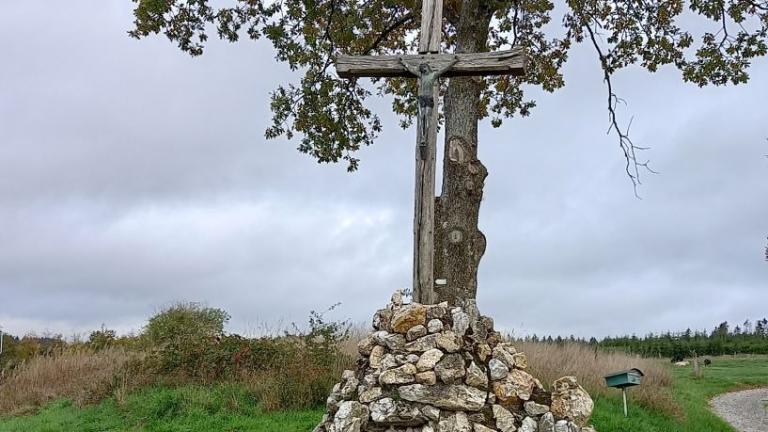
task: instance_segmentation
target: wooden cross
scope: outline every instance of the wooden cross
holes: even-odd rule
[[[337,74],[343,78],[374,77],[417,77],[419,81],[417,131],[414,237],[413,276],[413,300],[425,304],[437,303],[434,274],[434,227],[436,142],[438,119],[439,77],[503,75],[523,75],[525,66],[525,59],[522,49],[516,48],[505,51],[486,53],[439,54],[442,35],[443,0],[422,0],[421,26],[418,55],[349,56],[340,54],[336,59]]]

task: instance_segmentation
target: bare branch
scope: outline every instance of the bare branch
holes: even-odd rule
[[[642,167],[652,173],[656,173],[649,166],[649,161],[641,162],[638,161],[636,152],[647,149],[644,147],[639,147],[634,144],[629,136],[629,132],[632,120],[624,131],[618,123],[618,117],[616,111],[616,107],[619,102],[624,102],[614,93],[611,77],[611,71],[608,60],[608,56],[604,53],[598,41],[595,32],[590,25],[584,25],[588,32],[592,43],[599,57],[604,76],[604,80],[607,86],[608,100],[609,126],[608,133],[613,131],[617,134],[620,147],[624,155],[626,161],[625,170],[633,185],[634,192],[636,197],[640,198],[637,189],[641,183],[640,172]]]

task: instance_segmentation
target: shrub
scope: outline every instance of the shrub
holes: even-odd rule
[[[205,307],[198,303],[178,303],[163,310],[150,318],[144,330],[144,335],[150,343],[157,345],[169,344],[179,339],[211,339],[222,335],[224,325],[229,321],[230,317],[226,312],[220,309]]]
[[[226,354],[219,349],[211,349],[222,341],[224,324],[229,320],[229,315],[221,309],[204,307],[197,303],[179,303],[160,312],[151,318],[145,328],[143,336],[149,346],[149,354],[146,360],[146,365],[153,373],[161,375],[179,375],[205,379],[218,377],[222,371],[210,369],[210,362],[217,366],[216,357]]]
[[[102,329],[94,331],[90,333],[89,338],[87,344],[92,350],[99,351],[111,347],[115,343],[116,339],[116,333],[114,330],[106,329],[102,324]]]

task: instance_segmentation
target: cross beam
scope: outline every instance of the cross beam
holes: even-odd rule
[[[371,77],[407,77],[412,78],[415,76],[405,68],[403,62],[435,64],[450,61],[455,58],[459,61],[441,76],[444,77],[490,75],[523,75],[525,70],[525,56],[521,48],[515,48],[510,50],[484,53],[438,54],[404,55],[400,56],[391,55],[373,56],[359,56],[339,55],[336,59],[336,71],[340,78]]]

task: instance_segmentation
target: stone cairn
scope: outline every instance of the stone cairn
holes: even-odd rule
[[[460,307],[451,307],[446,303],[434,305],[404,304],[402,292],[397,291],[386,308],[377,311],[373,319],[373,332],[359,342],[358,370],[344,372],[340,383],[335,385],[327,401],[327,412],[313,432],[594,432],[593,428],[586,426],[593,408],[592,399],[573,377],[565,377],[554,381],[551,393],[545,389],[539,380],[527,373],[527,358],[494,331],[492,318],[481,316],[473,300]]]

